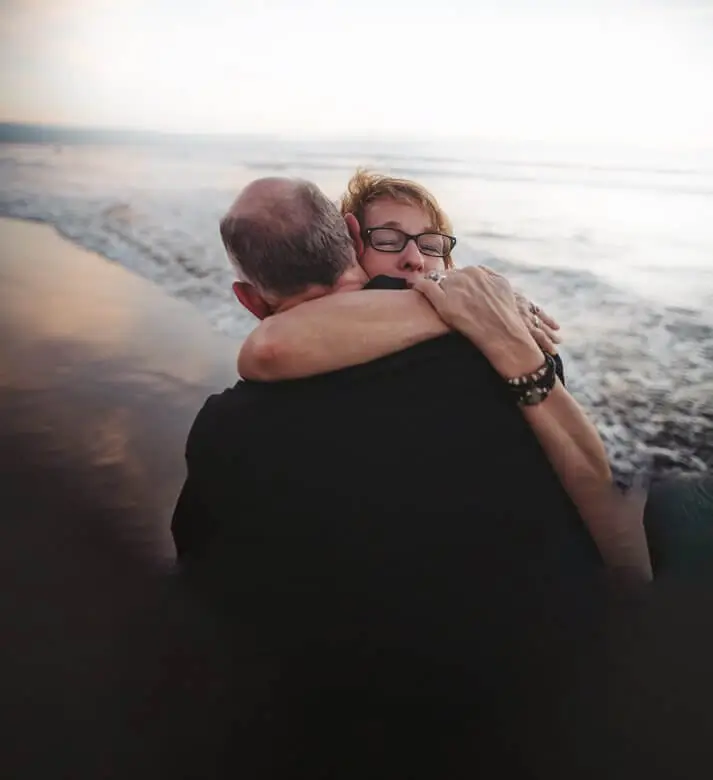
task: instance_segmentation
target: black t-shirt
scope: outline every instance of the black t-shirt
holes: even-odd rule
[[[248,505],[260,515],[358,515],[373,512],[378,516],[413,514],[472,512],[474,517],[522,518],[543,513],[557,518],[548,525],[548,549],[560,536],[555,529],[564,528],[568,538],[585,537],[577,515],[532,432],[505,391],[503,383],[482,355],[459,335],[449,335],[366,364],[306,379],[272,383],[244,381],[206,401],[192,428],[186,450],[188,477],[174,514],[172,529],[179,557],[197,553],[212,536],[240,528],[232,507],[241,516]],[[366,289],[405,289],[405,281],[382,276],[370,281]],[[234,488],[231,501],[222,495],[228,484]],[[564,382],[562,365],[558,358],[558,373]]]
[[[524,702],[538,697],[540,709],[562,663],[573,656],[574,625],[584,615],[600,569],[596,550],[528,424],[485,357],[460,335],[447,335],[369,363],[311,378],[273,383],[242,382],[208,399],[191,429],[186,450],[188,476],[172,521],[175,543],[186,574],[263,648],[281,658],[282,701],[305,700],[304,685],[323,702],[336,695],[342,709],[391,711],[385,700],[365,702],[354,690],[389,691],[389,703],[423,698],[440,702],[462,724],[473,715],[474,704],[514,725],[513,697]],[[322,733],[331,711],[320,703],[313,718],[315,733]],[[399,709],[388,722],[408,716]]]
[[[187,444],[188,477],[171,526],[179,555],[185,561],[220,554],[236,583],[262,597],[295,601],[300,592],[312,608],[326,596],[324,609],[339,609],[340,598],[375,600],[404,612],[404,598],[417,605],[420,592],[452,605],[479,582],[507,599],[518,586],[530,591],[586,575],[599,564],[595,548],[532,431],[485,357],[460,335],[448,335],[362,365],[311,378],[273,383],[243,381],[208,399],[192,427]]]

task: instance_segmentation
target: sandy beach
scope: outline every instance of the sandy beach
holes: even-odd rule
[[[166,296],[157,287],[114,264],[61,238],[49,225],[1,219],[3,304],[0,314],[3,330],[0,367],[0,390],[2,401],[3,458],[10,453],[13,470],[22,466],[25,448],[34,461],[27,466],[62,474],[63,481],[93,491],[109,511],[143,512],[151,521],[145,543],[163,554],[172,554],[166,526],[183,474],[182,454],[187,432],[197,409],[208,393],[233,383],[235,346],[211,330],[192,306]]]
[[[171,737],[171,755],[178,748],[175,770],[192,756],[204,763],[200,723],[180,715],[162,721],[155,704],[148,706],[156,681],[169,676],[171,690],[190,680],[189,646],[202,635],[196,623],[168,648],[158,640],[168,631],[157,627],[157,609],[165,622],[164,585],[174,554],[168,524],[184,475],[183,450],[188,429],[206,395],[232,381],[235,349],[229,341],[212,332],[190,305],[171,299],[152,284],[61,238],[50,226],[1,219],[0,224],[0,502],[3,526],[0,550],[0,614],[3,627],[0,662],[4,734],[3,771],[4,777],[143,778],[180,775],[157,772],[157,761],[166,766],[159,729],[179,729]],[[185,603],[176,619],[191,623]],[[189,698],[197,713],[207,704]],[[181,732],[180,718],[190,733]],[[134,772],[131,760],[143,768]]]

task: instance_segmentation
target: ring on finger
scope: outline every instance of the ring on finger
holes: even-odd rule
[[[536,314],[533,318],[533,324],[534,328],[539,329],[541,324],[541,320],[540,319]]]
[[[446,274],[440,271],[434,270],[426,274],[426,278],[436,283],[440,286],[442,286],[442,281],[446,278]]]
[[[538,305],[533,302],[531,302],[530,301],[529,308],[532,314],[537,315],[540,313],[541,309]]]

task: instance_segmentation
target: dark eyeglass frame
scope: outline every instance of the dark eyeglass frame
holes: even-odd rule
[[[377,251],[389,253],[398,253],[403,251],[406,247],[409,241],[413,240],[420,252],[429,256],[445,258],[450,255],[457,242],[456,237],[436,231],[427,231],[417,234],[409,234],[398,228],[387,226],[375,226],[377,227],[368,228],[363,231],[363,236],[368,242],[370,247]],[[372,233],[380,230],[388,230],[402,235],[404,239],[402,245],[398,248],[387,248],[373,246]],[[430,251],[424,251],[417,240],[424,236],[440,236],[449,240],[450,246],[444,254],[435,254]]]

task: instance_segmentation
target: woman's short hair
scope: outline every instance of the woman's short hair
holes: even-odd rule
[[[421,207],[432,219],[434,228],[440,232],[451,235],[453,230],[452,223],[435,198],[426,188],[416,182],[373,172],[359,168],[348,182],[346,193],[341,198],[340,209],[343,215],[349,213],[353,214],[363,228],[365,211],[367,205],[383,198],[387,198]],[[445,267],[449,269],[455,267],[450,254],[444,258]]]

